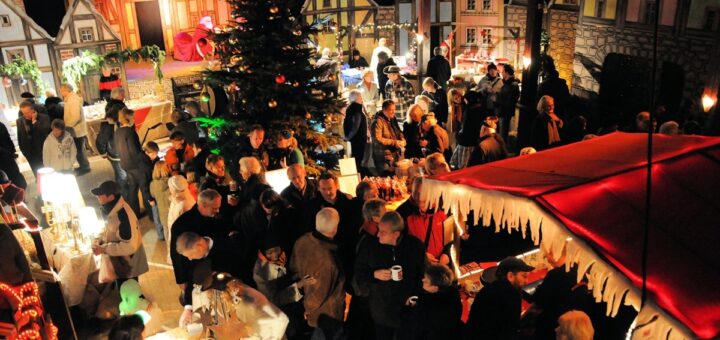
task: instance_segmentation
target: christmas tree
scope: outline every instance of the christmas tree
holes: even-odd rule
[[[231,166],[236,165],[237,158],[232,156],[245,134],[246,129],[254,124],[262,124],[266,130],[266,139],[281,130],[293,130],[300,145],[306,152],[306,162],[311,169],[323,168],[322,164],[315,164],[314,150],[327,146],[329,141],[323,127],[330,114],[339,113],[342,103],[331,91],[336,75],[331,73],[333,65],[314,66],[317,54],[311,39],[323,25],[307,23],[300,14],[301,1],[293,0],[258,1],[244,0],[228,0],[232,10],[231,15],[233,21],[221,29],[216,29],[213,38],[219,63],[214,69],[205,72],[205,82],[215,87],[222,86],[228,94],[231,104],[225,117],[206,122],[211,126],[211,137]]]

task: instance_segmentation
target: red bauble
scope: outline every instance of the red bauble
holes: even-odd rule
[[[277,84],[281,84],[285,83],[286,79],[284,75],[280,74],[275,77],[275,81]]]

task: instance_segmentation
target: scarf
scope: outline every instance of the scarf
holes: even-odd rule
[[[561,142],[560,136],[558,130],[558,121],[562,125],[561,121],[558,116],[553,113],[548,114],[549,118],[548,127],[548,145],[552,145]]]

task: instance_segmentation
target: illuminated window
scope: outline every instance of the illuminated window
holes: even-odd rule
[[[488,28],[485,28],[481,30],[482,38],[482,42],[483,46],[490,46],[492,43],[492,29]]]
[[[477,42],[476,38],[477,34],[477,29],[473,27],[466,29],[466,44],[476,44]]]
[[[598,0],[596,6],[596,11],[595,16],[600,18],[604,17],[606,2],[605,0]]]
[[[476,0],[467,0],[466,6],[466,10],[469,11],[475,11],[476,9]]]
[[[85,27],[83,28],[79,28],[80,41],[83,42],[90,42],[94,41],[94,35],[93,28],[89,27]]]
[[[493,11],[492,10],[492,0],[482,0],[482,11],[487,12]]]

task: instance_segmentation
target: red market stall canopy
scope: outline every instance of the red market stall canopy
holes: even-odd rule
[[[476,221],[488,227],[493,219],[497,229],[520,230],[543,248],[557,254],[567,247],[567,266],[578,264],[579,281],[586,272],[595,300],[608,302],[608,315],[614,315],[622,302],[639,310],[636,325],[650,323],[633,333],[633,339],[708,339],[720,336],[720,206],[720,138],[655,135],[653,140],[652,193],[647,275],[648,302],[640,311],[641,266],[647,167],[647,134],[614,133],[606,136],[534,154],[465,169],[424,180],[423,195],[427,202],[442,202],[444,208],[464,217],[473,209]]]

